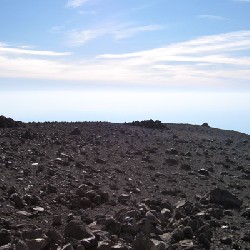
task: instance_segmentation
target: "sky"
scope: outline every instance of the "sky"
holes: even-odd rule
[[[250,134],[250,56],[250,0],[96,0],[45,0],[41,1],[27,0],[0,0],[0,114],[24,121],[99,121],[122,122],[136,120],[157,119],[163,122],[201,124],[206,121],[213,127],[238,131]]]

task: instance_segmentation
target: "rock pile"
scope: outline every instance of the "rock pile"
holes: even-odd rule
[[[174,249],[209,249],[217,228],[225,227],[223,219],[230,211],[224,209],[224,205],[228,206],[228,199],[221,201],[221,205],[214,205],[209,198],[202,197],[197,203],[192,203],[184,199],[179,201],[174,205],[164,199],[146,199],[132,206],[125,206],[112,215],[100,214],[95,216],[95,220],[90,220],[86,224],[86,219],[83,214],[80,218],[73,214],[68,214],[66,218],[62,218],[59,216],[54,216],[52,226],[47,231],[35,226],[31,229],[26,230],[22,230],[20,226],[16,227],[11,227],[2,220],[2,226],[5,228],[0,231],[0,249],[70,249],[90,249],[106,250],[119,249],[126,250],[130,249],[139,250],[153,250],[157,249],[161,250]],[[233,234],[224,236],[220,239],[220,243],[225,246],[230,246],[234,249],[241,249]],[[224,190],[214,189],[207,196],[213,197],[215,200],[219,199],[222,192],[226,192],[226,195],[238,202],[237,198]],[[242,238],[243,241],[250,242],[248,231]],[[64,229],[60,232],[57,228],[60,224],[64,221]],[[17,230],[15,235],[11,234],[13,230]]]
[[[161,122],[162,121],[156,120],[155,121],[151,119],[150,120],[138,121],[134,121],[130,123],[126,123],[124,124],[135,126],[147,128],[156,129],[168,129],[166,125]]]
[[[19,121],[15,121],[11,118],[6,118],[5,116],[1,115],[0,118],[0,128],[11,128],[21,126],[22,123]]]

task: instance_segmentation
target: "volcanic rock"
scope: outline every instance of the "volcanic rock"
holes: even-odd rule
[[[10,231],[5,229],[1,229],[0,232],[0,246],[6,245],[7,244],[11,242],[11,233]]]
[[[214,203],[219,204],[226,208],[240,208],[243,202],[243,201],[238,199],[235,195],[231,194],[229,191],[218,188],[216,188],[209,193],[210,197],[210,202]]]
[[[71,237],[75,239],[81,240],[85,238],[88,238],[93,236],[92,232],[89,230],[86,224],[80,221],[76,220],[71,220],[66,226],[64,232],[64,237]]]
[[[25,123],[18,127],[0,128],[0,245],[0,249],[27,250],[39,249],[100,250],[122,249],[141,250],[166,249],[249,249],[249,211],[250,197],[249,193],[250,157],[250,135],[196,125],[182,124],[166,124],[152,121],[133,124],[123,124],[103,122],[88,122],[66,123],[61,122]]]

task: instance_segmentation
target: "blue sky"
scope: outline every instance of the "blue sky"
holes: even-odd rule
[[[121,122],[137,119],[159,119],[166,122],[198,123],[209,122],[211,126],[242,131],[250,134],[250,120],[247,116],[250,104],[250,0],[153,0],[52,0],[35,1],[31,0],[0,0],[0,101],[0,113],[18,119],[27,121],[60,120],[105,120]]]

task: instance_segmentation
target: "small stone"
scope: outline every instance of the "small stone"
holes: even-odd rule
[[[57,193],[57,187],[51,184],[48,184],[47,187],[47,192],[50,193]]]
[[[49,239],[47,238],[39,238],[35,239],[27,239],[26,242],[29,250],[30,248],[30,250],[33,249],[40,250],[45,248],[49,243]]]
[[[152,239],[150,241],[151,245],[151,248],[149,249],[156,250],[164,250],[168,249],[168,246],[165,242]]]
[[[21,216],[28,217],[32,217],[32,214],[28,212],[24,211],[18,211],[15,213]]]
[[[24,241],[21,240],[20,239],[16,245],[16,250],[28,250],[28,246],[27,245]]]
[[[184,227],[183,231],[184,237],[188,239],[192,239],[193,237],[193,231],[191,227],[189,226],[185,226],[187,227]]]
[[[205,176],[209,176],[210,175],[209,171],[203,168],[199,170],[198,169],[198,173]]]
[[[25,207],[27,204],[25,202],[22,198],[22,197],[17,194],[18,193],[13,193],[10,197],[10,199],[14,201],[15,207],[20,209]]]
[[[187,171],[191,171],[192,169],[190,165],[186,164],[182,164],[180,168],[182,170]]]
[[[221,238],[220,241],[221,243],[227,245],[231,245],[232,244],[232,240],[231,237],[227,237],[225,236]]]
[[[132,195],[126,194],[121,194],[118,198],[118,202],[122,204],[125,204],[130,200],[131,196]]]
[[[40,207],[35,207],[34,206],[33,211],[41,212],[44,212],[44,208]]]
[[[232,210],[224,210],[224,215],[231,216],[235,215],[234,214]]]
[[[170,210],[166,208],[163,208],[161,211],[161,220],[164,221],[167,219],[171,218],[172,215]]]
[[[62,216],[60,215],[53,215],[53,220],[52,225],[55,226],[60,226],[62,223]]]
[[[72,135],[81,135],[81,132],[78,127],[76,127],[69,133]]]
[[[22,238],[26,240],[27,239],[31,239],[42,238],[43,234],[43,232],[41,228],[37,228],[37,229],[24,230],[22,233]]]
[[[180,246],[183,247],[189,247],[187,248],[192,247],[194,246],[194,244],[192,240],[181,240],[183,241],[179,241]]]

